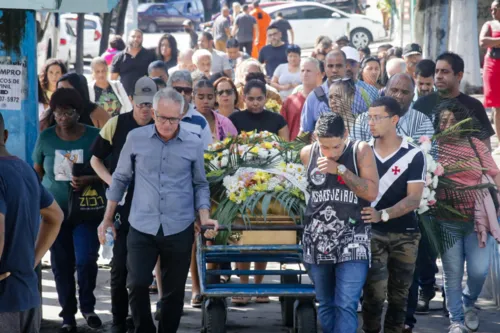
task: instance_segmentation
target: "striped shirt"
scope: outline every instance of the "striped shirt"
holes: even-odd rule
[[[434,128],[431,119],[423,113],[414,109],[409,109],[400,119],[397,126],[397,134],[403,137],[410,137],[417,142],[421,136],[428,136],[430,139],[434,134]],[[368,122],[368,113],[367,112],[358,116],[350,134],[351,138],[358,140],[369,141],[372,137]]]
[[[207,149],[209,144],[213,143],[212,134],[210,128],[207,121],[203,115],[194,109],[194,107],[191,103],[187,112],[183,117],[181,121],[181,127],[191,133],[195,134],[201,139],[203,143],[204,149]]]
[[[399,148],[399,149],[385,158],[380,157],[374,147],[375,139],[370,140],[370,144],[373,149],[376,161],[379,177],[379,191],[376,199],[371,205],[378,211],[389,208],[395,205],[406,197],[408,184],[413,183],[425,183],[427,169],[425,156],[418,146],[408,142],[404,137]],[[373,230],[381,232],[402,233],[415,232],[419,232],[417,216],[413,210],[412,212],[397,218],[390,218],[388,222],[384,223],[376,223],[371,226]]]

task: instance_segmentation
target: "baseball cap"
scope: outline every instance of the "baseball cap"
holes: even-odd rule
[[[193,25],[193,22],[190,20],[188,19],[184,21],[182,25],[184,26],[188,26],[189,27]]]
[[[359,52],[354,48],[350,46],[346,46],[341,49],[345,54],[347,60],[355,60],[353,61],[360,62],[361,60],[359,54]]]
[[[421,55],[422,53],[422,49],[420,45],[416,43],[412,43],[410,44],[409,44],[404,47],[403,54],[404,57],[414,55]]]
[[[337,42],[343,42],[341,41],[345,42],[350,43],[350,41],[348,37],[344,35],[344,36],[339,37],[336,41]]]
[[[135,87],[133,98],[134,104],[139,105],[145,103],[153,103],[153,99],[158,90],[156,84],[154,80],[146,76],[141,78],[136,82]]]

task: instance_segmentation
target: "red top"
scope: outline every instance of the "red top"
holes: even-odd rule
[[[297,136],[300,130],[300,122],[303,105],[304,105],[306,98],[300,91],[299,93],[293,94],[288,97],[283,104],[280,112],[287,122],[290,133],[290,141],[294,140]]]

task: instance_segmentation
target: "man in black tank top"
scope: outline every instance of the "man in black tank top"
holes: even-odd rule
[[[420,236],[415,210],[419,207],[424,187],[427,169],[424,155],[420,148],[397,135],[397,125],[402,112],[399,103],[391,97],[382,97],[372,103],[367,117],[373,138],[370,142],[375,156],[380,182],[377,198],[372,203],[372,207],[363,208],[363,220],[372,224],[372,235],[371,246],[372,260],[363,295],[363,329],[365,333],[379,333],[381,329],[381,318],[384,303],[387,295],[388,305],[383,328],[385,333],[401,333],[404,328],[408,291],[412,283]]]
[[[307,168],[307,175],[311,194],[306,211],[304,222],[303,244],[305,265],[314,284],[319,307],[318,314],[324,333],[356,333],[358,324],[356,311],[358,303],[368,270],[370,258],[370,224],[363,222],[361,212],[364,207],[369,207],[371,201],[375,200],[378,192],[378,176],[373,152],[367,143],[350,141],[341,115],[332,112],[322,114],[315,125],[316,142],[302,149],[300,156],[303,163]]]
[[[117,166],[121,151],[125,143],[128,133],[137,128],[154,123],[152,116],[152,109],[153,97],[157,90],[155,82],[150,77],[143,77],[136,82],[133,100],[134,108],[132,112],[123,113],[110,119],[102,129],[91,148],[92,154],[91,165],[102,180],[111,185],[112,174]],[[127,251],[126,241],[129,229],[128,219],[133,195],[133,182],[128,189],[125,200],[117,208],[115,216],[116,236],[113,248],[113,256],[111,274],[111,301],[113,320],[112,332],[127,332],[126,321],[129,305],[126,284],[128,271],[126,267]],[[109,161],[109,169],[105,166],[104,161]]]

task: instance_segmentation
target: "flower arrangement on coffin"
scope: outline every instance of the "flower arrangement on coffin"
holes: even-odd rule
[[[300,162],[300,150],[307,144],[301,137],[293,142],[286,142],[275,135],[266,131],[257,133],[253,132],[243,132],[236,137],[229,137],[222,141],[210,145],[204,155],[207,178],[210,184],[211,197],[215,207],[214,215],[221,225],[230,226],[237,217],[241,217],[245,224],[250,224],[253,216],[262,216],[265,222],[269,214],[285,214],[297,223],[301,223],[306,206],[307,188],[306,171]],[[222,236],[218,241],[223,242],[228,237],[228,233],[218,233]]]
[[[275,100],[270,98],[266,101],[265,108],[265,109],[278,113],[279,113],[281,109],[281,105]]]

